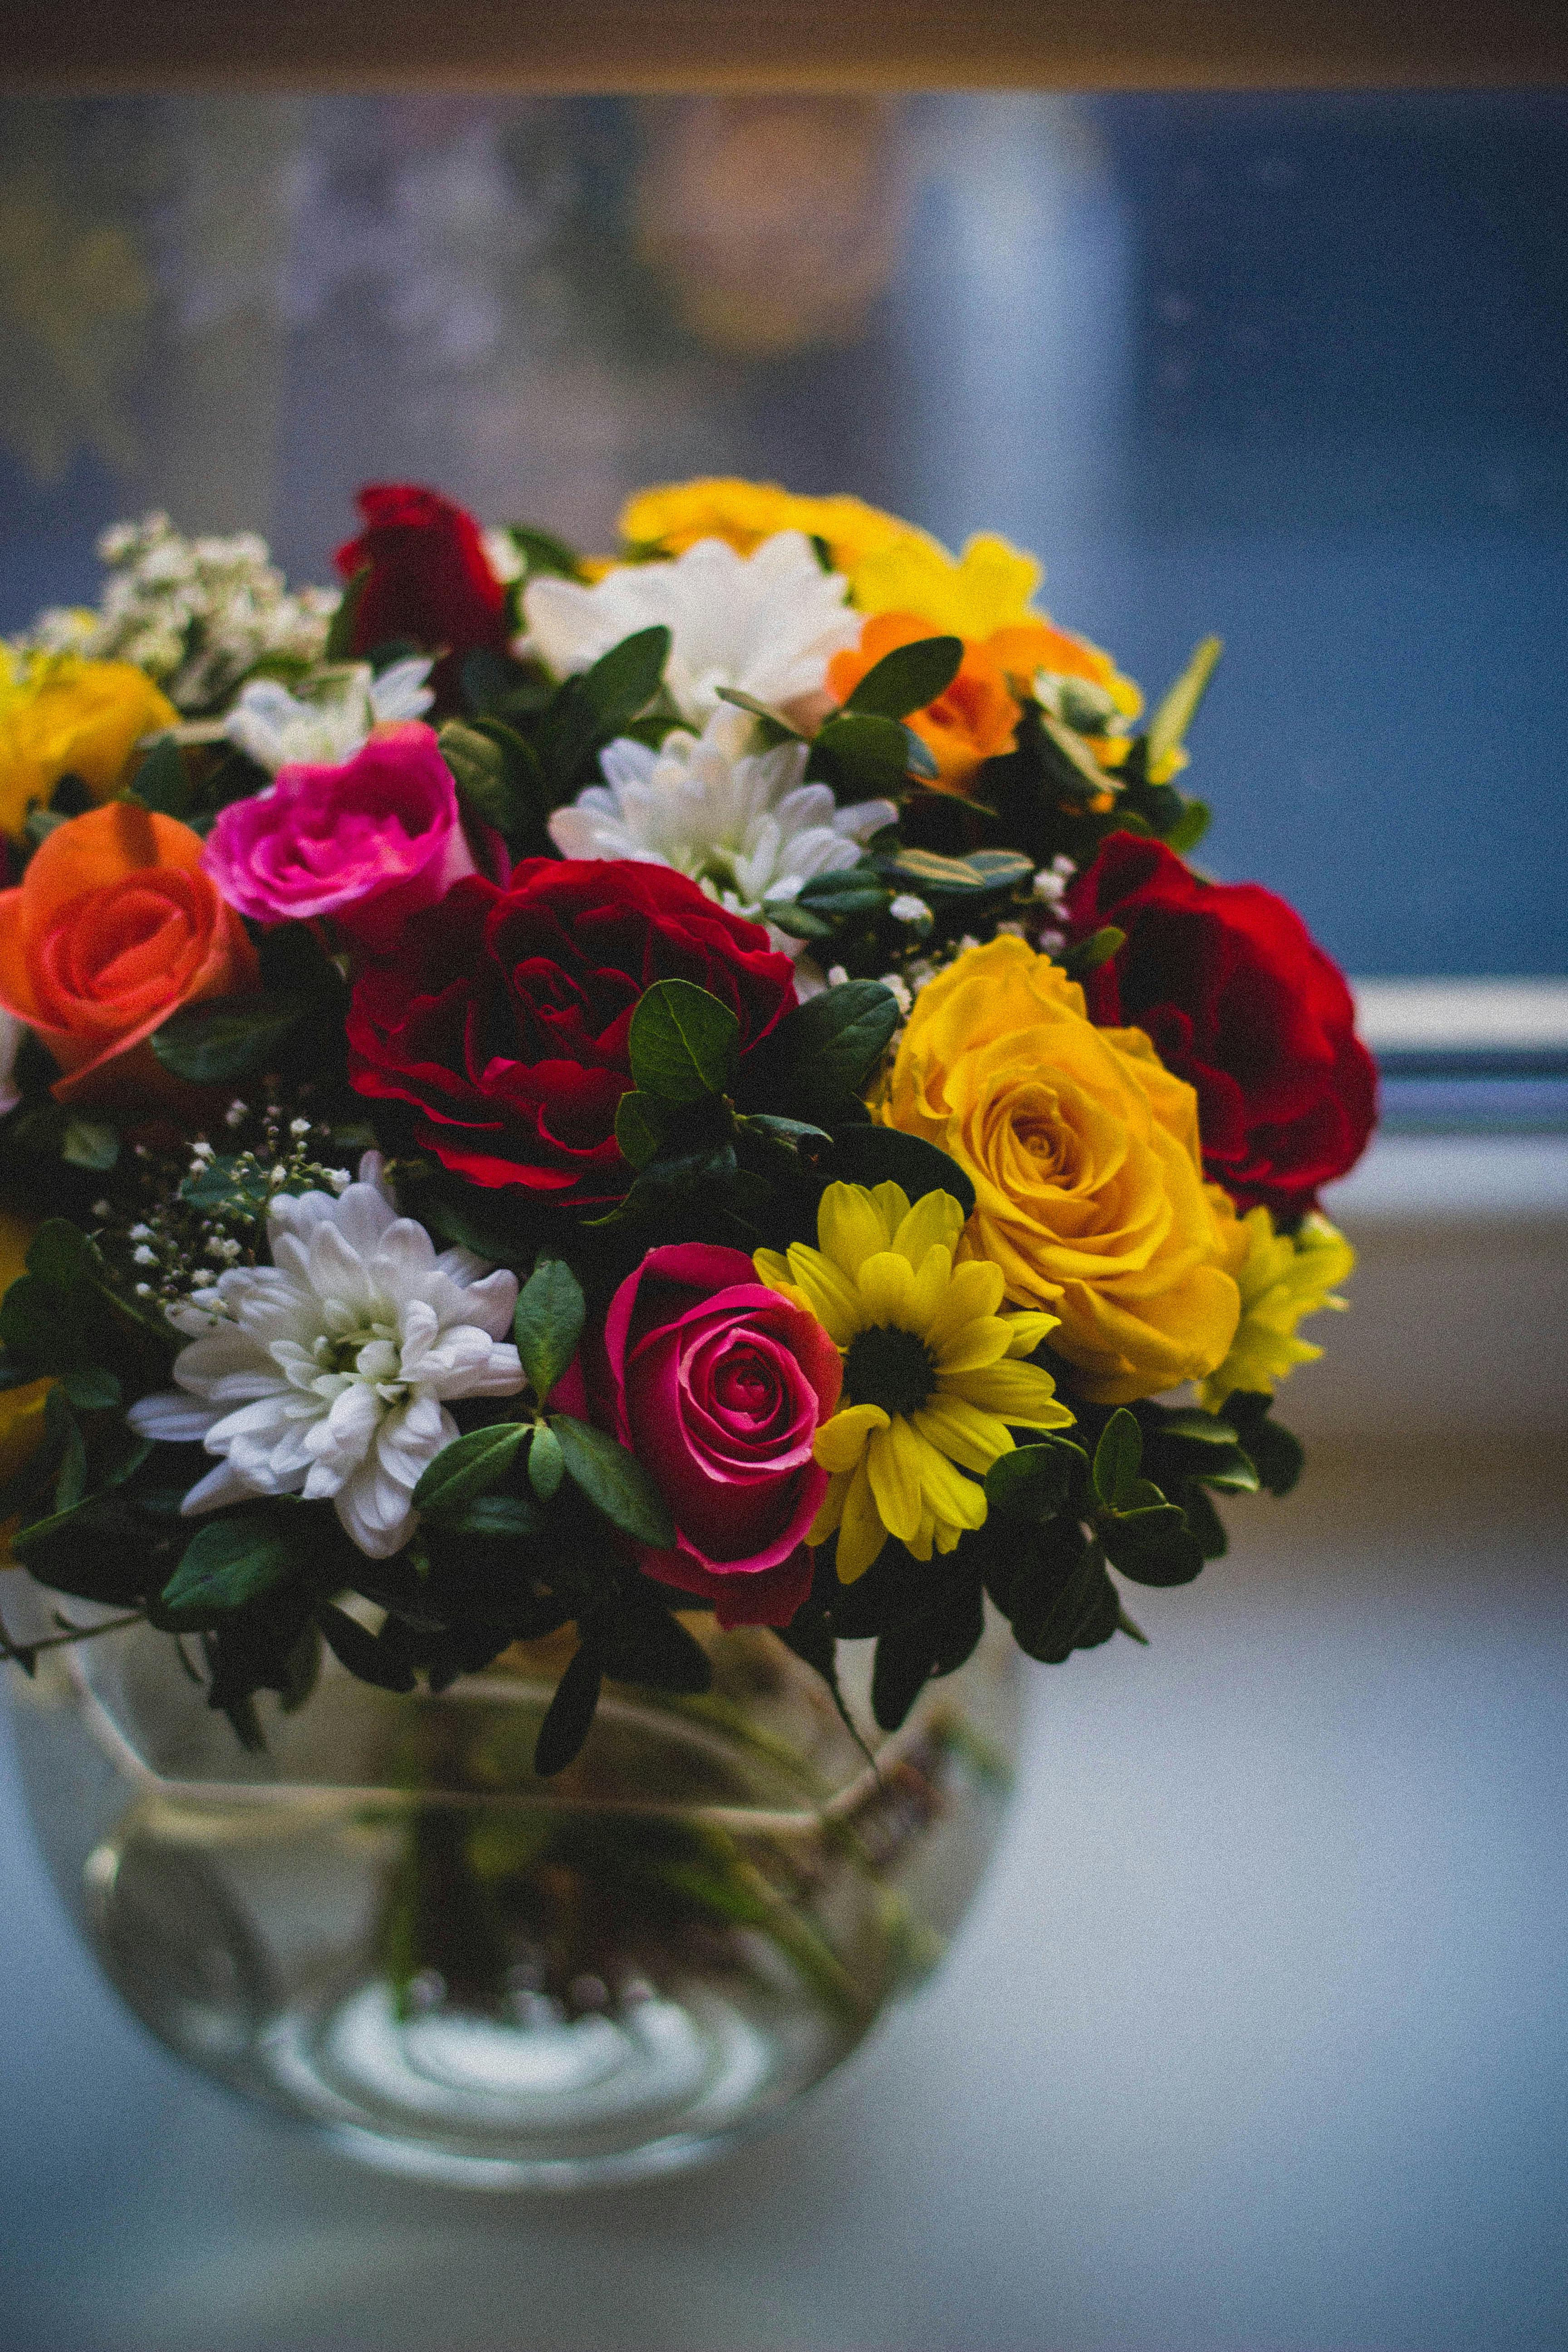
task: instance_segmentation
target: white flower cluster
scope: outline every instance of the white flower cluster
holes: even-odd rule
[[[424,1226],[397,1213],[377,1153],[368,1152],[341,1197],[317,1191],[275,1196],[267,1213],[271,1265],[232,1268],[169,1315],[190,1341],[174,1362],[178,1390],[142,1399],[127,1416],[138,1435],[171,1443],[201,1442],[219,1464],[185,1494],[182,1510],[191,1516],[258,1495],[331,1501],[351,1540],[371,1558],[388,1558],[406,1542],[416,1521],[410,1496],[428,1462],[459,1433],[446,1403],[459,1397],[512,1395],[526,1385],[516,1348],[507,1340],[519,1290],[515,1276],[457,1248],[437,1253]]]
[[[279,679],[260,678],[247,683],[223,725],[228,740],[271,773],[293,762],[342,764],[363,748],[375,724],[418,719],[435,698],[426,684],[434,658],[416,657],[394,664],[376,677],[368,663],[324,665],[306,677],[293,693]]]
[[[687,875],[728,910],[751,920],[765,920],[769,908],[792,902],[809,877],[855,866],[864,843],[898,815],[893,803],[879,799],[839,809],[826,785],[802,783],[807,746],[791,741],[758,752],[754,720],[735,707],[719,704],[699,737],[684,730],[672,730],[658,751],[627,738],[616,740],[600,755],[606,785],[588,787],[550,820],[551,836],[564,856],[582,859],[618,858],[669,866]],[[773,944],[793,956],[800,954],[801,942],[775,929]]]
[[[221,703],[242,677],[265,656],[283,656],[313,663],[321,658],[340,591],[310,587],[290,593],[263,540],[255,534],[186,539],[174,530],[166,515],[154,512],[137,522],[122,522],[103,532],[97,551],[109,573],[99,610],[51,608],[40,614],[26,642],[37,649],[125,661],[142,668],[186,712],[208,711]]]

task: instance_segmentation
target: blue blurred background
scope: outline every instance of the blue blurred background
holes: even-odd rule
[[[531,518],[605,547],[622,496],[637,482],[727,470],[863,493],[949,538],[997,528],[1045,557],[1048,604],[1157,693],[1210,628],[1228,650],[1196,739],[1194,782],[1215,804],[1211,867],[1285,890],[1337,957],[1358,974],[1547,973],[1563,970],[1568,811],[1561,782],[1568,707],[1568,100],[1554,95],[1056,97],[952,94],[908,100],[740,99],[513,100],[163,100],[5,107],[0,174],[0,634],[46,602],[92,596],[95,532],[119,514],[158,503],[185,530],[262,528],[292,573],[322,577],[364,478],[430,478],[495,520]]]

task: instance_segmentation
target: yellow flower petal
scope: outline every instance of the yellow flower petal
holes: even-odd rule
[[[910,1416],[913,1428],[942,1454],[967,1469],[984,1474],[1001,1454],[1014,1449],[1014,1442],[1005,1423],[996,1415],[953,1394],[939,1392]]]
[[[947,1297],[921,1336],[936,1355],[973,1319],[995,1315],[1003,1296],[1004,1277],[998,1266],[969,1260],[954,1267]]]
[[[961,1203],[950,1194],[936,1191],[921,1197],[901,1219],[892,1237],[892,1247],[906,1257],[914,1268],[921,1268],[931,1245],[941,1244],[952,1256],[965,1220]]]
[[[1007,1317],[1012,1334],[1006,1353],[1013,1358],[1023,1358],[1031,1355],[1051,1329],[1058,1328],[1060,1318],[1042,1311],[1020,1311]]]
[[[1049,1429],[1069,1425],[1075,1417],[1056,1396],[1051,1375],[1038,1368],[1008,1360],[989,1367],[941,1378],[941,1393],[954,1395],[997,1415],[1011,1425]]]
[[[1009,1355],[1011,1332],[1008,1322],[1000,1317],[981,1316],[969,1322],[934,1352],[939,1374],[976,1370],[1000,1361]]]
[[[888,1249],[889,1238],[883,1214],[868,1189],[837,1181],[825,1191],[818,1209],[818,1237],[821,1250],[843,1274],[853,1281],[867,1258]]]
[[[880,1407],[869,1402],[847,1406],[816,1429],[813,1448],[814,1456],[819,1466],[832,1473],[847,1473],[861,1459],[870,1435],[889,1426],[889,1415]]]
[[[987,1501],[983,1486],[965,1475],[953,1465],[930,1446],[925,1449],[926,1467],[921,1480],[925,1496],[933,1509],[938,1530],[947,1525],[973,1530],[984,1524],[987,1515]]]
[[[879,1518],[889,1533],[905,1542],[917,1532],[921,1520],[923,1455],[929,1452],[901,1418],[871,1436],[866,1450],[866,1464],[871,1493]]]
[[[807,1545],[818,1546],[839,1528],[853,1473],[830,1476],[826,1494],[806,1537]]]
[[[810,1308],[838,1347],[847,1347],[865,1321],[859,1297],[852,1283],[823,1255],[803,1244],[791,1244],[788,1255],[789,1271]]]
[[[845,1497],[837,1550],[837,1572],[840,1583],[852,1583],[871,1566],[884,1547],[886,1532],[873,1499],[866,1463],[861,1461],[852,1476]]]
[[[886,1239],[883,1246],[889,1246],[902,1221],[910,1213],[910,1200],[902,1188],[889,1180],[872,1189],[869,1195],[883,1221]]]
[[[907,1258],[885,1248],[866,1258],[858,1269],[858,1288],[863,1325],[909,1328],[914,1287],[914,1273]]]

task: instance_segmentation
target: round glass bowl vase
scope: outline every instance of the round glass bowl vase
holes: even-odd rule
[[[768,2122],[852,2052],[891,2003],[939,1961],[984,1869],[1006,1799],[1018,1717],[1016,1651],[996,1625],[962,1669],[928,1685],[907,1723],[866,1761],[817,1676],[765,1630],[722,1631],[691,1617],[714,1666],[710,1693],[680,1698],[610,1685],[580,1758],[547,1782],[531,1769],[536,1733],[570,1643],[520,1648],[438,1696],[391,1695],[353,1679],[329,1655],[313,1696],[293,1714],[262,1699],[265,1748],[249,1754],[204,1697],[172,1638],[138,1625],[40,1655],[34,1681],[12,1669],[16,1738],[33,1819],[54,1877],[107,1976],[163,2042],[210,2076],[312,2124],[360,2158],[416,2177],[490,2189],[561,2189],[678,2168]],[[867,1643],[842,1652],[850,1711],[868,1727]]]

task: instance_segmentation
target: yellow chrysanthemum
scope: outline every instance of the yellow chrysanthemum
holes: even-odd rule
[[[762,1249],[753,1259],[761,1280],[815,1314],[846,1358],[841,1409],[816,1433],[815,1458],[829,1474],[828,1492],[807,1540],[817,1544],[837,1530],[837,1576],[850,1583],[870,1567],[891,1534],[921,1559],[953,1550],[963,1534],[984,1523],[987,1501],[978,1477],[1014,1445],[1009,1425],[1047,1431],[1072,1423],[1048,1373],[1025,1361],[1057,1319],[1040,1311],[1002,1316],[1003,1278],[994,1265],[953,1260],[964,1220],[961,1203],[945,1192],[928,1193],[912,1206],[903,1190],[889,1181],[874,1189],[835,1182],[825,1192],[818,1213],[818,1248],[793,1243],[785,1255]]]
[[[19,836],[31,804],[47,804],[56,784],[68,773],[79,775],[100,802],[111,798],[132,764],[138,739],[178,722],[178,712],[142,670],[128,663],[89,660],[73,654],[18,654],[0,645],[0,832]]]
[[[720,538],[746,557],[764,540],[783,530],[795,530],[824,541],[837,570],[849,573],[874,551],[907,541],[936,547],[912,526],[851,496],[810,497],[795,494],[775,484],[732,478],[704,478],[683,483],[652,487],[634,494],[622,509],[617,528],[626,545],[675,556],[703,538]]]
[[[1349,1303],[1332,1292],[1353,1270],[1356,1254],[1342,1234],[1321,1214],[1308,1215],[1294,1235],[1277,1235],[1268,1209],[1258,1205],[1238,1221],[1217,1186],[1209,1188],[1230,1247],[1229,1268],[1241,1294],[1241,1318],[1230,1351],[1200,1390],[1204,1407],[1217,1412],[1232,1392],[1268,1393],[1298,1364],[1320,1359],[1323,1349],[1296,1338],[1298,1325],[1308,1316],[1328,1307],[1342,1310]]]

